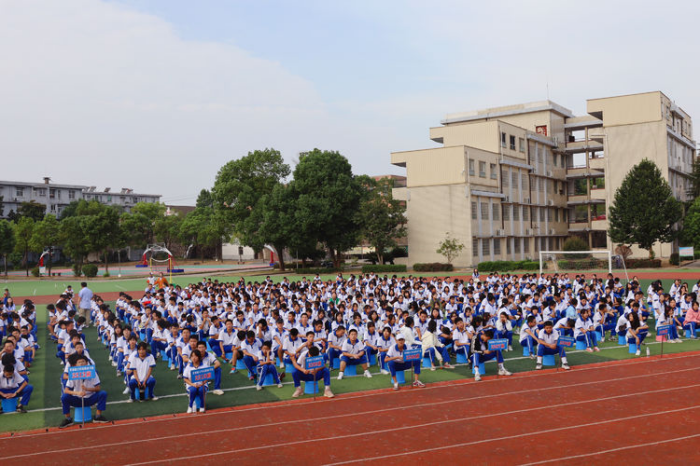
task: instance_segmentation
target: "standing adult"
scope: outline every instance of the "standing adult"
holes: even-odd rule
[[[92,304],[91,301],[93,297],[93,293],[88,287],[86,282],[81,282],[81,289],[79,293],[80,302],[79,303],[79,316],[85,317],[85,322],[90,322],[89,318]]]

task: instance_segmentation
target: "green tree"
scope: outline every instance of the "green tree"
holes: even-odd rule
[[[51,247],[59,245],[60,237],[60,227],[59,222],[54,215],[47,214],[42,221],[36,222],[31,240],[30,241],[30,246],[32,251],[41,254],[47,247]],[[52,264],[51,261],[51,255],[50,252],[47,256],[48,258],[47,265],[49,276],[51,273]]]
[[[157,241],[164,244],[169,250],[179,241],[180,235],[180,229],[182,221],[182,217],[177,213],[173,213],[170,215],[165,215],[161,218],[157,218],[154,229],[155,237]]]
[[[394,200],[392,194],[393,180],[387,179],[376,180],[366,176],[358,177],[365,190],[363,198],[358,214],[358,221],[362,229],[362,237],[370,246],[374,247],[379,263],[384,263],[384,254],[387,249],[394,248],[397,244],[396,239],[406,236],[405,224],[407,220],[404,214],[405,208],[400,201]]]
[[[17,223],[20,218],[27,217],[37,222],[43,220],[46,210],[46,206],[37,202],[32,200],[28,202],[22,202],[18,208],[17,212],[12,211],[8,214],[8,218],[13,222]]]
[[[81,271],[85,259],[90,251],[89,245],[85,238],[88,235],[89,223],[87,216],[74,215],[67,218],[60,222],[60,242],[63,247],[63,252],[71,258],[76,265],[79,272]]]
[[[691,205],[683,221],[682,239],[685,245],[691,245],[696,249],[700,249],[700,197],[697,197]]]
[[[109,273],[109,253],[116,248],[120,247],[123,242],[123,237],[120,225],[120,215],[118,210],[111,206],[100,204],[100,209],[95,214],[82,217],[85,223],[85,234],[84,238],[87,243],[88,252],[101,253],[104,258],[105,272]]]
[[[439,243],[438,248],[436,252],[442,255],[446,258],[448,264],[451,264],[454,259],[459,256],[465,245],[458,240],[451,237],[449,231],[443,240]]]
[[[8,274],[7,267],[7,256],[14,251],[16,241],[14,228],[10,222],[6,220],[0,220],[0,253],[3,257],[5,277],[7,278]]]
[[[340,268],[341,254],[359,242],[361,228],[356,218],[363,195],[363,188],[353,174],[351,165],[346,158],[337,152],[316,149],[301,155],[294,172],[294,189],[297,194],[296,217],[300,232],[310,239],[323,244],[329,251],[335,267]]]
[[[4,216],[4,196],[0,196],[0,217]]]
[[[201,247],[208,248],[214,251],[214,255],[216,259],[221,259],[221,247],[223,242],[230,239],[232,228],[223,212],[212,207],[197,208],[188,214],[182,221],[180,225],[180,233],[183,243],[191,244],[197,247]]]
[[[257,251],[261,251],[265,243],[258,233],[264,216],[261,201],[264,196],[270,194],[277,185],[290,174],[290,168],[284,161],[279,151],[272,149],[252,151],[240,159],[229,161],[219,170],[211,193],[213,206],[217,211],[221,211],[227,220],[233,224],[235,233],[241,243],[252,247]],[[201,192],[198,201],[203,203],[206,199],[206,194]]]
[[[613,242],[628,245],[636,244],[641,248],[648,250],[650,259],[653,254],[652,245],[657,242],[672,242],[677,235],[675,225],[682,217],[682,205],[673,195],[671,188],[662,176],[661,172],[654,162],[644,159],[630,170],[615,194],[613,203],[609,209],[609,236]]]
[[[202,189],[199,194],[196,201],[196,207],[214,207],[214,200],[210,191],[205,189]]]
[[[696,158],[692,165],[692,169],[690,177],[690,186],[687,193],[689,198],[694,201],[700,197],[700,159]]]
[[[148,244],[153,244],[156,239],[156,233],[158,222],[163,221],[165,216],[166,208],[164,204],[156,203],[143,203],[141,202],[132,207],[131,212],[122,214],[121,224],[126,236],[126,244],[137,247],[144,247]]]
[[[28,255],[31,250],[31,242],[35,225],[33,218],[25,216],[19,218],[14,227],[14,231],[16,240],[15,247],[15,251],[21,253],[22,255],[26,271],[26,275],[29,276],[29,268]]]

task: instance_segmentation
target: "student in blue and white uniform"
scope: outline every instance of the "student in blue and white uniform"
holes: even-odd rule
[[[365,351],[364,343],[358,340],[358,331],[353,328],[349,331],[348,338],[344,343],[342,347],[342,354],[340,358],[340,371],[338,376],[338,380],[342,380],[346,366],[349,365],[361,365],[364,370],[364,376],[368,378],[372,377],[368,369],[368,360]]]
[[[140,342],[137,347],[137,353],[136,357],[131,357],[129,361],[129,365],[127,369],[129,373],[129,378],[130,398],[127,402],[133,402],[136,398],[136,390],[139,389],[141,395],[145,400],[147,391],[150,400],[155,401],[159,399],[154,395],[154,389],[156,381],[152,374],[152,372],[156,365],[155,359],[152,354],[148,354],[148,346],[146,342]]]
[[[221,385],[222,373],[221,364],[214,354],[207,351],[207,346],[206,342],[200,340],[197,344],[197,348],[201,355],[201,362],[204,367],[214,367],[214,390],[212,390],[212,394],[217,395],[222,395],[225,393],[221,389]],[[249,348],[250,350],[254,348]]]
[[[472,343],[473,363],[475,377],[475,381],[481,381],[481,376],[479,368],[479,364],[496,358],[498,365],[498,375],[510,376],[512,374],[504,368],[504,361],[501,350],[488,350],[488,343],[493,337],[493,329],[485,329],[487,330],[478,331]]]
[[[405,341],[405,337],[403,333],[398,333],[396,336],[396,344],[390,347],[385,360],[390,371],[394,390],[399,390],[399,385],[396,378],[396,371],[403,371],[412,368],[414,373],[414,379],[413,386],[415,387],[422,388],[426,386],[421,382],[419,378],[421,370],[421,362],[420,358],[414,361],[408,362],[404,362],[404,352],[407,348]]]
[[[537,361],[536,370],[542,369],[543,356],[548,355],[559,354],[561,361],[561,367],[565,370],[569,370],[567,359],[564,347],[560,346],[558,341],[559,337],[558,331],[554,330],[552,321],[545,321],[543,329],[539,330],[537,338],[538,345],[537,350]]]
[[[196,401],[199,400],[200,409],[198,410],[202,413],[206,412],[205,403],[205,394],[208,390],[208,381],[196,382],[192,382],[192,372],[207,367],[202,364],[202,355],[198,349],[194,349],[189,356],[189,362],[183,373],[185,385],[189,398],[187,413],[196,412]]]
[[[307,370],[305,364],[307,357],[316,357],[320,355],[319,348],[311,344],[310,348],[306,346],[302,347],[297,357],[293,359],[293,364],[296,370],[292,374],[295,390],[292,396],[295,398],[299,397],[303,392],[301,385],[301,381],[310,382],[317,382],[322,379],[324,383],[324,396],[333,399],[334,395],[331,390],[330,370],[324,366],[317,369]]]
[[[2,376],[0,379],[0,397],[4,399],[20,398],[16,410],[22,413],[26,413],[26,407],[30,400],[33,390],[33,386],[28,384],[27,380],[16,371],[16,367],[13,364],[3,365]],[[0,407],[0,414],[2,410]]]
[[[101,389],[99,376],[96,374],[91,379],[71,380],[67,381],[61,397],[62,409],[65,418],[58,428],[64,428],[73,424],[73,420],[70,416],[70,408],[73,407],[89,406],[96,405],[96,414],[93,418],[93,422],[98,423],[105,423],[109,421],[101,414],[106,410],[107,392]],[[84,355],[73,353],[69,362],[72,366],[84,366],[88,364],[88,358]]]
[[[577,341],[586,342],[586,351],[591,352],[595,351],[597,352],[601,350],[597,347],[598,343],[596,334],[594,330],[594,325],[592,320],[590,317],[590,310],[584,308],[576,321],[574,332],[574,337]]]

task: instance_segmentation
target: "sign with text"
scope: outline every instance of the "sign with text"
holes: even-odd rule
[[[558,345],[562,347],[569,348],[574,347],[575,345],[575,340],[573,337],[565,336],[560,336],[558,340]]]
[[[489,351],[502,351],[507,349],[508,347],[508,340],[506,339],[493,339],[488,341],[488,347]]]
[[[95,365],[86,365],[84,366],[76,366],[68,368],[68,376],[69,380],[77,380],[90,379],[96,376]]]
[[[422,358],[422,348],[415,348],[411,349],[406,349],[403,354],[403,361],[406,362],[420,361]]]
[[[692,247],[680,247],[679,250],[679,257],[688,257],[693,258],[694,256],[694,248]]]
[[[214,373],[215,369],[212,367],[205,367],[207,368],[198,369],[191,372],[191,382],[195,383],[202,382],[209,380],[214,378]]]
[[[313,370],[323,368],[325,364],[322,356],[319,356],[315,357],[305,358],[305,369],[308,370]]]
[[[671,329],[671,325],[660,325],[662,326],[658,326],[656,330],[657,336],[668,336],[670,333]]]

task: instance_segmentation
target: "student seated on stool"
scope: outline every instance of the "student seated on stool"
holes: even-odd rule
[[[212,390],[212,394],[219,396],[225,394],[221,388],[221,383],[222,373],[221,364],[214,354],[207,351],[207,344],[203,341],[199,341],[197,344],[197,348],[201,355],[201,363],[206,367],[214,367],[214,390]]]
[[[501,350],[488,350],[488,343],[493,337],[493,329],[487,329],[478,332],[475,338],[472,346],[475,381],[480,381],[481,377],[479,369],[480,364],[495,358],[498,364],[498,375],[510,376],[512,374],[504,368],[504,361]]]
[[[61,398],[62,408],[65,418],[58,428],[64,428],[73,424],[73,420],[70,416],[70,407],[80,408],[81,406],[89,407],[96,404],[96,414],[93,418],[93,422],[98,423],[105,423],[109,421],[101,414],[106,409],[107,393],[101,389],[99,375],[95,374],[95,376],[89,379],[77,380],[68,380]],[[69,357],[71,366],[83,366],[88,365],[88,358],[83,354],[74,353]]]
[[[564,348],[558,344],[559,334],[556,330],[553,329],[553,323],[547,320],[544,324],[544,328],[539,331],[537,339],[538,344],[537,353],[537,364],[535,369],[538,370],[542,369],[543,356],[548,355],[553,355],[558,353],[561,359],[562,369],[566,370],[570,370]]]
[[[3,367],[3,371],[2,378],[0,378],[0,397],[6,399],[19,398],[20,400],[17,406],[16,410],[22,413],[26,413],[26,406],[28,405],[33,390],[33,386],[28,384],[26,380],[15,370],[15,366],[10,364]]]
[[[418,379],[421,371],[421,361],[420,359],[410,362],[403,362],[404,352],[407,348],[405,342],[405,337],[402,332],[397,332],[396,339],[396,344],[389,349],[385,360],[391,374],[394,390],[399,390],[399,385],[396,376],[396,371],[402,371],[413,368],[414,374],[414,379],[413,386],[415,387],[422,388],[426,386]]]
[[[133,402],[136,398],[136,390],[138,389],[141,395],[144,399],[148,399],[155,401],[159,399],[154,395],[154,389],[156,381],[152,374],[153,369],[156,365],[155,359],[153,355],[148,353],[148,346],[146,342],[140,342],[137,347],[137,355],[130,358],[128,367],[129,379],[128,385],[130,390],[130,397],[128,402]]]
[[[368,361],[365,353],[364,344],[358,340],[358,334],[357,329],[353,328],[349,331],[348,338],[342,345],[342,354],[340,358],[340,371],[338,376],[338,380],[342,380],[347,365],[361,365],[364,370],[364,376],[368,378],[372,377],[368,369]]]
[[[306,357],[317,357],[320,353],[318,347],[314,346],[308,348],[304,346],[300,350],[299,354],[297,358],[292,359],[292,363],[296,370],[292,374],[294,385],[296,389],[292,396],[295,398],[299,397],[303,392],[301,385],[301,381],[318,383],[319,379],[323,379],[324,385],[324,396],[333,399],[334,395],[331,390],[330,372],[328,368],[324,366],[318,369],[306,370],[305,365]]]

